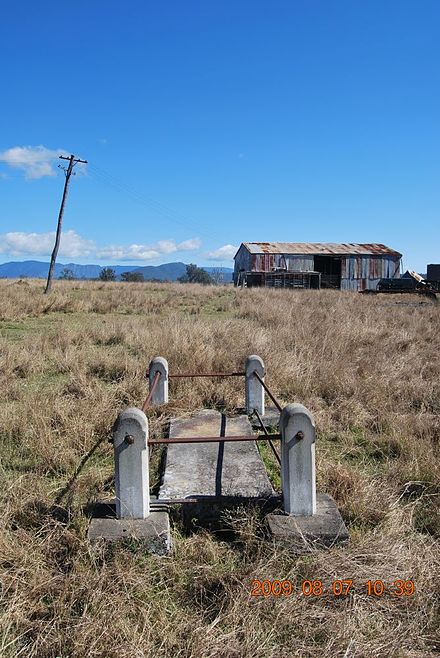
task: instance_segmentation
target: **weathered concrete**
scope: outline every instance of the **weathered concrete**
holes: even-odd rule
[[[136,408],[130,408],[119,414],[113,428],[113,436],[115,467],[115,500],[94,504],[93,515],[88,531],[88,538],[92,543],[99,540],[110,541],[133,539],[139,541],[148,552],[160,555],[166,554],[171,549],[171,540],[168,514],[164,511],[155,511],[150,508],[148,443],[148,422],[144,413]]]
[[[149,457],[147,445],[148,437],[148,423],[145,414],[137,408],[130,408],[120,413],[113,428],[113,435],[115,470],[116,514],[118,518],[144,519],[150,514],[149,501]]]
[[[282,437],[281,444],[281,478],[284,507],[286,513],[297,516],[310,516],[315,514],[316,510],[315,448],[315,426],[313,418],[309,411],[301,404],[290,404],[283,408],[280,419],[280,428]]]
[[[274,428],[278,429],[280,420],[280,413],[278,409],[274,406],[269,406],[265,405],[265,412],[263,416],[261,416],[263,423],[266,428]],[[252,425],[257,431],[261,431],[261,427],[255,415],[251,415],[250,418]]]
[[[206,503],[214,499],[232,497],[244,499],[258,499],[272,497],[274,493],[256,445],[252,440],[244,442],[218,442],[191,444],[168,444],[165,470],[162,485],[159,492],[158,501],[162,499],[180,499],[195,496],[206,496]],[[170,437],[217,436],[250,435],[254,432],[246,415],[227,419],[215,410],[203,410],[189,417],[171,420]]]
[[[264,379],[265,371],[264,363],[260,357],[256,355],[252,355],[247,358],[245,365],[245,404],[247,413],[250,414],[256,409],[263,416],[265,412],[265,392],[263,387],[257,378],[254,373],[256,371],[262,379]]]
[[[151,403],[156,404],[164,404],[168,403],[168,382],[169,380],[168,363],[166,359],[162,357],[156,357],[149,363],[149,385],[151,390],[152,385],[156,372],[160,373],[160,377],[152,396]]]
[[[130,539],[138,541],[144,549],[151,553],[159,555],[164,555],[171,550],[171,539],[170,532],[169,517],[167,513],[163,511],[152,511],[148,518],[144,519],[120,519],[108,517],[106,518],[93,518],[89,527],[88,534],[89,541],[94,542],[101,540],[110,541],[110,542]]]
[[[337,543],[347,541],[349,537],[348,531],[332,497],[326,494],[317,494],[316,513],[312,516],[295,516],[283,514],[269,514],[266,518],[272,536],[277,543],[298,553],[304,553],[325,546],[329,547]]]

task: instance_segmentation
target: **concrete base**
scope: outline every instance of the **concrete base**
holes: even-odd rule
[[[167,513],[163,511],[152,511],[149,516],[145,519],[94,518],[91,521],[88,532],[88,537],[89,541],[94,542],[101,540],[110,541],[119,541],[129,539],[139,541],[148,552],[158,555],[166,555],[171,549],[171,537],[170,532],[169,517]]]
[[[279,410],[274,406],[266,406],[265,413],[262,417],[262,421],[266,428],[279,428],[280,414]],[[255,415],[252,415],[251,418],[252,425],[259,431],[260,429],[260,425]]]
[[[340,542],[346,542],[350,538],[347,529],[332,497],[327,494],[317,494],[317,510],[314,516],[292,516],[284,514],[269,514],[266,518],[272,537],[284,547],[292,550],[296,553],[306,553],[311,551],[315,548],[328,547]]]

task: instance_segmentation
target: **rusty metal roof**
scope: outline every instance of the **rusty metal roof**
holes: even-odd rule
[[[265,254],[316,255],[352,255],[389,256],[400,257],[403,255],[381,243],[366,243],[362,244],[348,243],[303,243],[281,242],[244,242],[243,245],[251,254]]]

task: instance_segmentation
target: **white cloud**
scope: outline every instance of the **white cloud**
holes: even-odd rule
[[[190,239],[182,242],[178,245],[177,246],[178,250],[196,250],[200,248],[202,243],[200,239],[196,238],[192,239]]]
[[[26,255],[39,256],[50,255],[54,246],[55,236],[55,232],[39,233],[11,232],[0,235],[0,253],[7,253],[14,257]],[[66,257],[86,257],[92,255],[96,249],[93,241],[85,239],[80,236],[72,229],[62,233],[60,244],[59,255]]]
[[[61,234],[60,248],[59,251],[60,256],[72,258],[82,258],[94,255],[96,249],[94,241],[83,238],[73,230],[69,230]],[[55,231],[52,234],[54,242],[55,236]]]
[[[48,176],[54,176],[56,172],[53,165],[60,155],[66,155],[66,151],[62,149],[52,150],[41,145],[36,147],[26,146],[15,146],[0,153],[0,161],[5,163],[9,166],[24,171],[26,179],[36,179]]]
[[[162,240],[157,243],[157,248],[163,253],[172,253],[176,251],[177,251],[177,247],[176,243],[172,240]]]
[[[209,260],[219,260],[217,261],[226,260],[231,260],[235,255],[238,249],[237,247],[230,244],[228,244],[221,247],[216,250],[207,253],[206,256]]]
[[[97,250],[96,255],[101,259],[126,260],[151,260],[160,257],[161,255],[174,253],[179,251],[194,250],[200,248],[201,242],[198,238],[193,238],[182,242],[178,244],[173,240],[162,240],[153,245],[134,244],[122,246],[108,246]]]
[[[163,253],[169,253],[167,252],[161,252],[160,250],[144,245],[133,244],[128,246],[119,246],[115,245],[102,248],[96,249],[96,257],[101,260],[150,260],[158,258]]]
[[[178,244],[173,240],[163,240],[151,245],[136,244],[126,245],[110,245],[99,248],[94,241],[82,237],[73,230],[66,230],[61,236],[59,255],[66,258],[95,258],[101,260],[133,260],[146,261],[156,259],[163,255],[179,251],[198,249],[201,243],[199,239],[195,238],[187,240]],[[55,240],[55,232],[39,233],[9,232],[0,235],[0,253],[7,254],[13,257],[34,256],[50,256]]]

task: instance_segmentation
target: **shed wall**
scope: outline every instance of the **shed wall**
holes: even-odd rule
[[[246,271],[251,271],[251,255],[242,243],[235,257],[234,264],[234,272],[233,276],[234,284],[237,285],[238,281],[238,275],[241,270]]]
[[[341,277],[341,289],[346,290],[353,290],[376,289],[377,284],[381,278],[400,278],[400,258],[394,257],[364,256],[358,256],[350,255],[342,258]]]
[[[309,271],[313,270],[314,257],[312,256],[285,254],[253,254],[251,257],[251,271],[257,272],[258,271],[269,272],[275,269],[286,268],[292,271]]]

